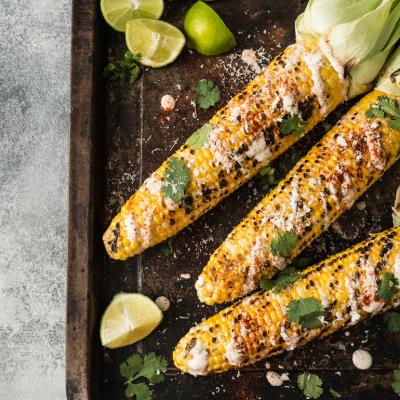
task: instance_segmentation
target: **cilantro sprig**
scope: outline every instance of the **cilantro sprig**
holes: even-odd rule
[[[172,245],[173,239],[172,237],[171,237],[167,239],[164,244],[161,248],[161,253],[162,251],[163,255],[167,257],[173,254],[174,252],[174,250]]]
[[[322,323],[320,317],[324,316],[324,309],[320,302],[314,298],[311,297],[298,300],[293,300],[287,305],[286,315],[289,322],[294,322],[298,324],[303,328],[308,329],[314,329],[322,327]]]
[[[200,108],[207,109],[215,105],[220,101],[221,97],[220,90],[212,80],[200,79],[197,84],[197,103]]]
[[[400,333],[400,314],[394,312],[390,312],[385,314],[383,318],[390,332],[396,333]]]
[[[383,276],[378,285],[378,294],[380,298],[386,302],[393,300],[396,296],[399,290],[398,286],[399,282],[397,278],[395,277],[393,273],[385,272]]]
[[[298,241],[297,237],[293,232],[278,232],[276,236],[272,239],[269,246],[271,252],[274,256],[285,257],[285,258],[289,256],[291,252],[295,247]]]
[[[301,271],[296,270],[292,265],[279,273],[275,278],[271,279],[263,279],[260,283],[260,288],[262,289],[278,291],[286,288],[292,283],[296,281],[300,277]]]
[[[297,114],[293,114],[293,115],[284,117],[280,123],[280,130],[282,134],[287,135],[293,134],[296,135],[300,135],[305,132],[304,131],[305,126],[306,128],[307,122],[302,120],[300,116]]]
[[[151,384],[156,384],[164,381],[165,378],[164,373],[166,372],[168,365],[167,361],[163,356],[158,356],[154,353],[147,353],[142,357],[139,353],[135,353],[121,364],[119,368],[121,376],[125,379],[126,388],[125,392],[127,399],[144,400],[151,400],[153,397],[152,393],[148,386],[148,384],[143,382],[135,383],[138,379],[143,378],[147,380]]]
[[[184,198],[186,188],[189,184],[190,178],[190,170],[180,158],[172,157],[169,161],[167,167],[164,172],[164,177],[166,184],[161,190],[165,197],[170,198],[173,202],[178,203]]]
[[[213,128],[210,124],[205,124],[200,128],[193,133],[186,141],[186,145],[187,145],[194,149],[198,149],[201,148],[208,142],[210,133],[212,132]]]
[[[391,385],[392,388],[395,393],[400,396],[400,369],[396,369],[395,371],[394,369],[394,375],[393,373],[394,380],[392,384]]]
[[[391,99],[386,96],[379,96],[378,99],[378,103],[371,105],[365,115],[369,118],[384,118],[389,119],[389,124],[390,128],[395,129],[400,129],[400,109],[398,101],[395,99]]]
[[[103,76],[108,79],[112,81],[118,81],[116,80],[125,81],[129,81],[132,85],[136,80],[140,76],[141,70],[138,64],[141,58],[140,54],[133,55],[130,51],[126,51],[122,59],[116,60],[115,63],[110,63],[104,68],[103,72]]]
[[[303,391],[304,395],[312,399],[317,399],[323,394],[322,381],[316,374],[312,374],[308,372],[306,372],[300,375],[299,374],[297,381],[299,389]]]

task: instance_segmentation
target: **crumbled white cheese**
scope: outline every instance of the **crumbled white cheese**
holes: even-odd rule
[[[159,307],[161,311],[167,311],[170,307],[170,302],[168,298],[164,296],[161,296],[157,298],[155,302],[156,302],[157,306]]]
[[[260,137],[254,140],[251,144],[249,148],[246,153],[245,153],[247,157],[254,158],[259,162],[265,162],[271,156],[271,152],[269,148],[267,147],[266,142],[264,136],[260,136]]]
[[[162,96],[161,101],[161,108],[166,111],[168,112],[172,111],[175,107],[176,101],[175,103],[175,99],[172,96],[167,94],[167,95]]]
[[[268,362],[265,363],[265,368],[268,369],[272,368],[271,367],[271,364]]]
[[[313,53],[308,53],[303,55],[303,59],[310,70],[313,82],[312,92],[316,96],[321,108],[321,114],[324,115],[327,113],[328,109],[325,90],[324,82],[321,75],[320,70],[323,64],[322,61],[322,54],[318,52]]]
[[[365,138],[370,158],[372,165],[379,170],[383,170],[385,167],[385,159],[382,147],[381,138],[380,133],[370,127],[365,126],[366,130]]]
[[[125,217],[124,226],[125,231],[128,239],[131,243],[135,242],[137,237],[137,226],[135,218],[133,214],[131,213]]]
[[[144,181],[144,187],[145,185],[150,192],[150,193],[154,195],[158,195],[163,185],[162,181],[153,173],[153,174]]]
[[[365,350],[357,350],[353,353],[352,358],[353,364],[354,364],[356,368],[363,370],[369,369],[372,365],[372,357],[370,353]]]
[[[281,329],[281,336],[288,346],[288,350],[294,350],[296,347],[300,339],[300,338],[297,332],[294,332],[290,337],[288,334],[284,326],[282,324]]]
[[[297,42],[288,47],[292,50],[287,54],[291,54],[291,58],[286,59],[285,68],[286,71],[290,71],[297,63],[299,60],[300,56],[304,50],[304,46],[299,42]]]
[[[191,277],[192,276],[188,273],[182,273],[181,275],[180,273],[180,278],[187,280],[189,280]]]
[[[188,362],[189,373],[195,376],[199,375],[203,375],[208,365],[208,352],[203,346],[201,342],[197,339],[194,347],[190,350],[190,354],[192,357]]]
[[[338,135],[338,137],[336,139],[337,144],[338,144],[343,147],[346,147],[347,145],[347,143],[345,139],[342,135]]]
[[[241,57],[242,61],[251,67],[256,73],[260,73],[261,70],[259,64],[258,66],[257,58],[256,54],[253,49],[244,49],[241,55]]]
[[[367,304],[362,306],[362,309],[366,312],[371,313],[375,313],[381,310],[384,304],[382,301],[376,301],[378,289],[378,285],[375,273],[375,269],[368,259],[362,257],[361,262],[362,269],[365,271],[365,276],[362,280],[362,298],[366,300]]]

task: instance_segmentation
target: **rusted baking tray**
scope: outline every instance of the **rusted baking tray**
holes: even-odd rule
[[[333,387],[346,399],[397,399],[390,387],[393,371],[400,362],[400,337],[388,332],[380,317],[300,349],[269,359],[273,370],[289,372],[290,381],[278,388],[271,387],[266,380],[264,363],[218,376],[196,378],[178,373],[172,366],[171,353],[179,338],[195,323],[215,312],[217,308],[200,305],[193,288],[194,282],[210,254],[265,193],[255,178],[174,239],[175,256],[165,257],[159,245],[134,258],[121,262],[109,259],[102,245],[101,236],[113,215],[144,179],[196,129],[210,117],[212,111],[195,110],[193,104],[196,82],[202,78],[213,79],[221,88],[224,101],[240,89],[253,73],[239,59],[243,49],[254,48],[262,65],[294,40],[294,19],[305,7],[305,1],[244,0],[238,1],[221,0],[213,4],[238,38],[238,48],[223,57],[207,58],[186,50],[173,65],[159,70],[146,71],[135,85],[106,82],[102,76],[102,70],[109,57],[120,56],[125,52],[124,36],[108,28],[101,18],[98,0],[73,0],[72,58],[72,97],[70,165],[67,348],[67,391],[69,400],[124,400],[123,383],[118,371],[119,363],[134,351],[154,351],[167,357],[171,366],[165,383],[153,387],[155,400],[219,399],[303,399],[295,384],[298,373],[305,370],[315,372],[323,379],[325,388]],[[153,298],[164,295],[170,299],[172,304],[159,328],[139,345],[112,351],[102,348],[99,341],[99,318],[112,297],[120,291],[140,291]],[[360,199],[366,202],[366,209],[354,207],[339,220],[339,228],[331,229],[305,252],[316,260],[324,258],[366,238],[371,233],[388,228],[391,224],[390,206],[393,202],[395,190],[400,184],[400,162]],[[165,20],[179,26],[190,2],[176,0],[167,2]],[[351,361],[352,352],[359,347],[368,348],[374,359],[372,368],[367,371],[356,370]],[[306,152],[327,128],[326,122],[284,156],[293,158]],[[168,115],[160,109],[160,97],[168,93],[177,99],[177,109]],[[341,115],[338,111],[328,119],[332,124]],[[191,273],[191,280],[180,279],[182,273]],[[322,399],[332,398],[327,394]]]

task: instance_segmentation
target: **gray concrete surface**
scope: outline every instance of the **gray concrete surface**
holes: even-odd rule
[[[65,312],[67,176],[67,155],[69,120],[70,0],[0,0],[0,400],[65,400],[64,368]]]

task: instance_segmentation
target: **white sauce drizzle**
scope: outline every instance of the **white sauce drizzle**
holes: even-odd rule
[[[244,356],[242,352],[237,348],[237,344],[234,339],[233,337],[229,342],[226,349],[225,355],[230,365],[234,366],[238,366],[243,362],[245,357]]]
[[[208,352],[203,346],[201,342],[197,339],[194,347],[189,351],[192,357],[188,362],[189,373],[195,376],[199,375],[203,375],[208,365]]]
[[[322,77],[320,73],[320,69],[322,66],[322,53],[309,53],[304,55],[303,54],[303,59],[307,65],[310,70],[312,77],[313,82],[313,86],[312,90],[314,94],[317,98],[321,108],[321,114],[324,115],[327,113],[328,109],[325,92],[325,88],[324,83]]]
[[[363,305],[362,310],[369,313],[375,313],[381,310],[383,306],[383,302],[379,301],[375,301],[376,296],[377,298],[378,284],[376,278],[375,271],[373,266],[368,259],[362,258],[361,261],[361,266],[365,273],[365,277],[362,281],[362,295],[367,297],[371,302],[367,305]]]
[[[349,300],[349,304],[351,308],[350,314],[351,318],[351,325],[355,324],[359,321],[361,317],[358,311],[358,308],[356,295],[353,281],[352,281],[348,278],[346,278],[345,281],[346,288],[348,292]]]
[[[137,235],[137,224],[133,214],[128,214],[130,215],[127,215],[124,222],[124,226],[125,230],[128,240],[132,243],[136,241]]]

